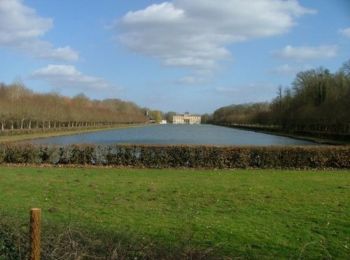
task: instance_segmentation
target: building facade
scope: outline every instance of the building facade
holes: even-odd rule
[[[184,114],[174,115],[173,118],[173,124],[201,124],[201,116],[197,115],[192,115],[188,113],[186,113]]]

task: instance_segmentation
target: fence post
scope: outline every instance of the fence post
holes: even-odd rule
[[[37,208],[32,208],[30,212],[30,260],[40,260],[41,246],[41,209]]]

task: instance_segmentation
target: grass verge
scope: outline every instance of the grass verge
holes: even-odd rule
[[[270,170],[173,170],[78,168],[46,168],[0,167],[0,231],[0,259],[6,250],[18,254],[24,254],[28,217],[29,207],[39,207],[43,209],[44,240],[43,252],[46,259],[69,259],[103,257],[107,259],[152,258],[164,259],[237,258],[261,259],[266,258],[313,259],[326,258],[347,259],[350,255],[350,171],[292,171]]]
[[[21,134],[19,133],[15,135],[6,135],[0,136],[0,143],[17,142],[43,138],[62,136],[71,135],[75,135],[83,133],[87,133],[94,132],[110,130],[115,129],[120,129],[127,128],[144,126],[144,124],[139,124],[131,125],[124,124],[122,125],[118,125],[109,127],[93,128],[68,129],[57,129],[57,131],[53,129],[52,129],[48,131],[43,131],[39,132],[35,131],[32,133]]]
[[[338,137],[331,137],[321,136],[311,132],[310,133],[306,132],[303,133],[299,132],[288,132],[282,129],[277,128],[273,128],[266,126],[239,125],[225,125],[217,124],[225,127],[234,128],[243,130],[250,131],[272,135],[282,136],[291,138],[301,140],[312,142],[316,144],[323,145],[350,145],[349,135],[345,135]]]

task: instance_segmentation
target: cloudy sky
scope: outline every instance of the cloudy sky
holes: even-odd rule
[[[92,98],[120,98],[133,101],[140,105],[162,110],[182,112],[187,111],[198,113],[210,112],[223,105],[272,100],[279,85],[289,86],[298,71],[321,66],[336,72],[342,63],[350,59],[350,0],[190,0],[157,1],[145,0],[130,1],[120,0],[87,1],[83,0],[0,0],[0,81],[7,83],[20,80],[33,90],[41,92],[57,92],[64,95],[73,96],[82,92]]]

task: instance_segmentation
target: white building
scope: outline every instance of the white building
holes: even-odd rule
[[[186,114],[182,114],[174,115],[173,118],[173,124],[201,124],[201,116],[197,115],[192,115],[188,113],[184,113]]]

